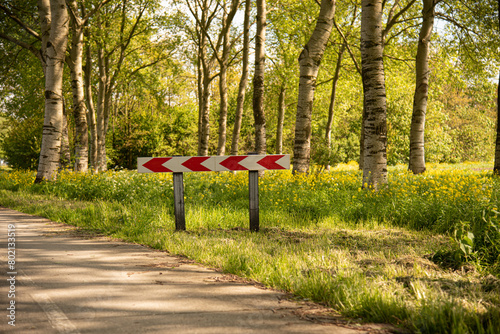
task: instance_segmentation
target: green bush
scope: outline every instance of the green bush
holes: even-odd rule
[[[43,124],[43,119],[39,118],[27,118],[19,121],[13,119],[10,123],[11,125],[8,131],[2,136],[0,144],[9,165],[15,169],[36,170],[38,165],[41,143]]]

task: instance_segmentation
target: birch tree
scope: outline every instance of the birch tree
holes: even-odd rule
[[[334,75],[332,79],[332,85],[330,97],[330,101],[328,111],[328,117],[327,122],[325,128],[325,138],[328,150],[329,157],[328,158],[328,165],[325,166],[325,170],[330,170],[331,153],[332,141],[332,130],[335,107],[337,91],[337,86],[339,79],[342,66],[343,57],[345,52],[349,47],[347,40],[347,36],[344,35],[334,20],[334,24],[341,37],[342,42],[338,52],[337,61],[335,66]],[[352,19],[350,23],[350,27],[351,29],[354,25],[357,16],[358,7],[356,3],[354,6],[353,15]]]
[[[50,12],[50,30],[45,47],[45,52],[44,57],[46,61],[45,80],[45,111],[42,142],[39,163],[35,183],[39,183],[45,180],[51,181],[56,179],[60,156],[63,119],[63,98],[62,94],[63,72],[69,29],[69,18],[66,6],[64,0],[51,0],[47,8],[47,0],[39,0],[39,6],[42,7],[44,12]]]
[[[383,53],[382,0],[362,0],[361,40],[360,44],[361,48],[362,64],[362,76],[364,96],[364,107],[366,118],[363,125],[364,137],[364,154],[363,177],[363,186],[372,187],[376,189],[379,185],[387,183],[387,157],[386,153],[387,139],[386,104],[386,96],[383,57]]]
[[[494,174],[499,175],[500,175],[500,74],[499,76],[499,80],[497,92],[497,119],[496,140],[495,152],[494,169]],[[498,12],[499,32],[500,30],[500,0],[498,0],[498,8],[499,14]]]
[[[255,66],[253,82],[253,106],[255,137],[255,152],[262,154],[266,154],[266,123],[264,109],[264,84],[265,62],[266,53],[265,51],[266,29],[266,16],[267,12],[266,5],[266,0],[256,0],[257,14],[257,27],[255,39]]]
[[[409,169],[415,174],[423,173],[426,169],[425,164],[425,147],[424,143],[425,121],[427,106],[430,72],[428,59],[429,57],[429,46],[433,28],[435,15],[434,11],[436,4],[440,1],[434,0],[422,0],[423,4],[422,14],[423,18],[419,35],[416,59],[416,84],[413,107],[410,135],[410,144]]]
[[[236,111],[235,112],[235,119],[233,128],[233,132],[231,148],[231,155],[237,155],[238,153],[239,142],[244,106],[244,102],[248,83],[249,61],[250,28],[250,19],[251,1],[249,0],[245,0],[244,23],[243,28],[242,71],[238,91]]]
[[[71,40],[69,54],[66,61],[70,69],[73,104],[73,113],[75,124],[75,157],[74,170],[78,172],[87,172],[89,163],[89,144],[88,135],[87,106],[85,99],[83,72],[83,66],[84,30],[89,18],[93,16],[103,6],[111,0],[103,0],[90,11],[86,13],[84,5],[78,6],[77,0],[67,0],[69,9],[70,19]]]
[[[192,4],[190,0],[185,0],[191,14],[195,18],[196,26],[194,30],[189,31],[191,36],[197,47],[197,58],[196,56],[199,111],[198,124],[198,155],[203,156],[208,155],[209,149],[210,127],[210,113],[211,91],[210,86],[212,82],[217,75],[213,75],[213,71],[216,59],[222,66],[222,71],[226,71],[227,58],[224,62],[223,58],[217,57],[221,47],[225,40],[225,35],[229,33],[230,23],[236,12],[239,1],[232,0],[231,11],[227,16],[223,8],[218,1],[210,0],[198,1]],[[221,96],[222,100],[221,111],[221,115],[219,122],[224,133],[219,139],[219,147],[218,152],[222,151],[220,145],[223,140],[225,145],[225,119],[224,112],[227,116],[227,104],[227,97],[222,89]],[[222,28],[215,34],[212,28],[215,19],[220,12],[222,12]],[[220,85],[227,87],[224,74],[221,77]],[[227,43],[226,45],[227,57],[229,50]],[[215,42],[211,37],[217,36]],[[225,42],[229,42],[229,37]],[[209,46],[212,49],[210,53]]]
[[[316,85],[316,80],[320,65],[333,25],[335,9],[335,0],[321,0],[321,7],[316,26],[310,38],[299,57],[300,71],[300,77],[295,130],[293,172],[307,173],[309,169],[311,130],[311,121],[314,98],[314,94]]]
[[[95,171],[107,171],[107,154],[106,149],[107,135],[113,100],[112,98],[121,79],[126,79],[125,73],[132,75],[145,68],[152,66],[168,56],[159,51],[155,58],[129,67],[127,61],[134,55],[138,53],[149,53],[152,46],[150,38],[153,27],[151,23],[152,17],[147,15],[154,11],[158,5],[155,1],[141,0],[135,1],[123,0],[113,6],[107,6],[96,15],[93,21],[97,73],[98,81],[98,88],[95,111],[96,115],[95,120],[96,140],[96,159],[93,163]]]
[[[223,12],[221,36],[222,38],[222,55],[217,57],[220,69],[219,78],[220,107],[219,114],[219,134],[217,151],[217,155],[225,155],[226,142],[228,103],[227,73],[229,64],[229,59],[231,48],[231,44],[230,35],[232,22],[239,6],[240,0],[232,0],[229,11],[227,13],[227,5],[225,0],[223,6]],[[217,50],[213,51],[217,53]]]

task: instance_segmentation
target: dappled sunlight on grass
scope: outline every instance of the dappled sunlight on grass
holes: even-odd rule
[[[324,303],[349,316],[398,325],[417,332],[436,333],[450,330],[460,333],[475,332],[496,333],[500,325],[500,229],[498,216],[500,184],[484,164],[430,165],[426,173],[416,176],[408,173],[405,166],[390,167],[388,186],[375,191],[361,189],[361,173],[354,164],[339,166],[328,172],[294,175],[289,171],[266,172],[259,180],[261,231],[255,234],[248,230],[248,173],[184,173],[187,232],[174,232],[172,174],[141,174],[131,171],[111,171],[95,175],[63,172],[56,182],[33,185],[34,172],[0,172],[0,204],[53,219],[189,257],[212,267],[259,281],[271,287],[291,292],[304,298]]]

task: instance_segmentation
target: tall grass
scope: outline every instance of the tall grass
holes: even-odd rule
[[[190,257],[200,262],[327,305],[348,316],[373,321],[390,323],[421,333],[500,333],[500,264],[499,254],[500,236],[498,215],[500,183],[490,172],[475,171],[471,168],[437,167],[420,176],[410,175],[401,168],[391,170],[388,187],[375,192],[361,189],[361,176],[358,171],[346,168],[326,173],[293,176],[290,172],[267,172],[260,182],[261,233],[248,232],[248,173],[185,173],[185,184],[187,233],[174,232],[172,179],[170,174],[139,174],[129,171],[113,171],[96,175],[62,173],[57,182],[33,185],[33,173],[21,172],[0,173],[0,204],[54,219]]]

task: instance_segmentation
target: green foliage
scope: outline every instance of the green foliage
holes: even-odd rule
[[[11,121],[10,126],[6,132],[2,134],[0,144],[1,148],[10,167],[16,169],[33,170],[37,169],[41,144],[43,120],[31,118],[21,120]]]
[[[195,154],[196,142],[196,131],[189,115],[190,112],[181,108],[170,108],[168,114],[164,114],[130,113],[128,117],[119,119],[112,134],[114,147],[112,161],[112,166],[133,169],[137,167],[137,157],[182,155],[186,156]]]

